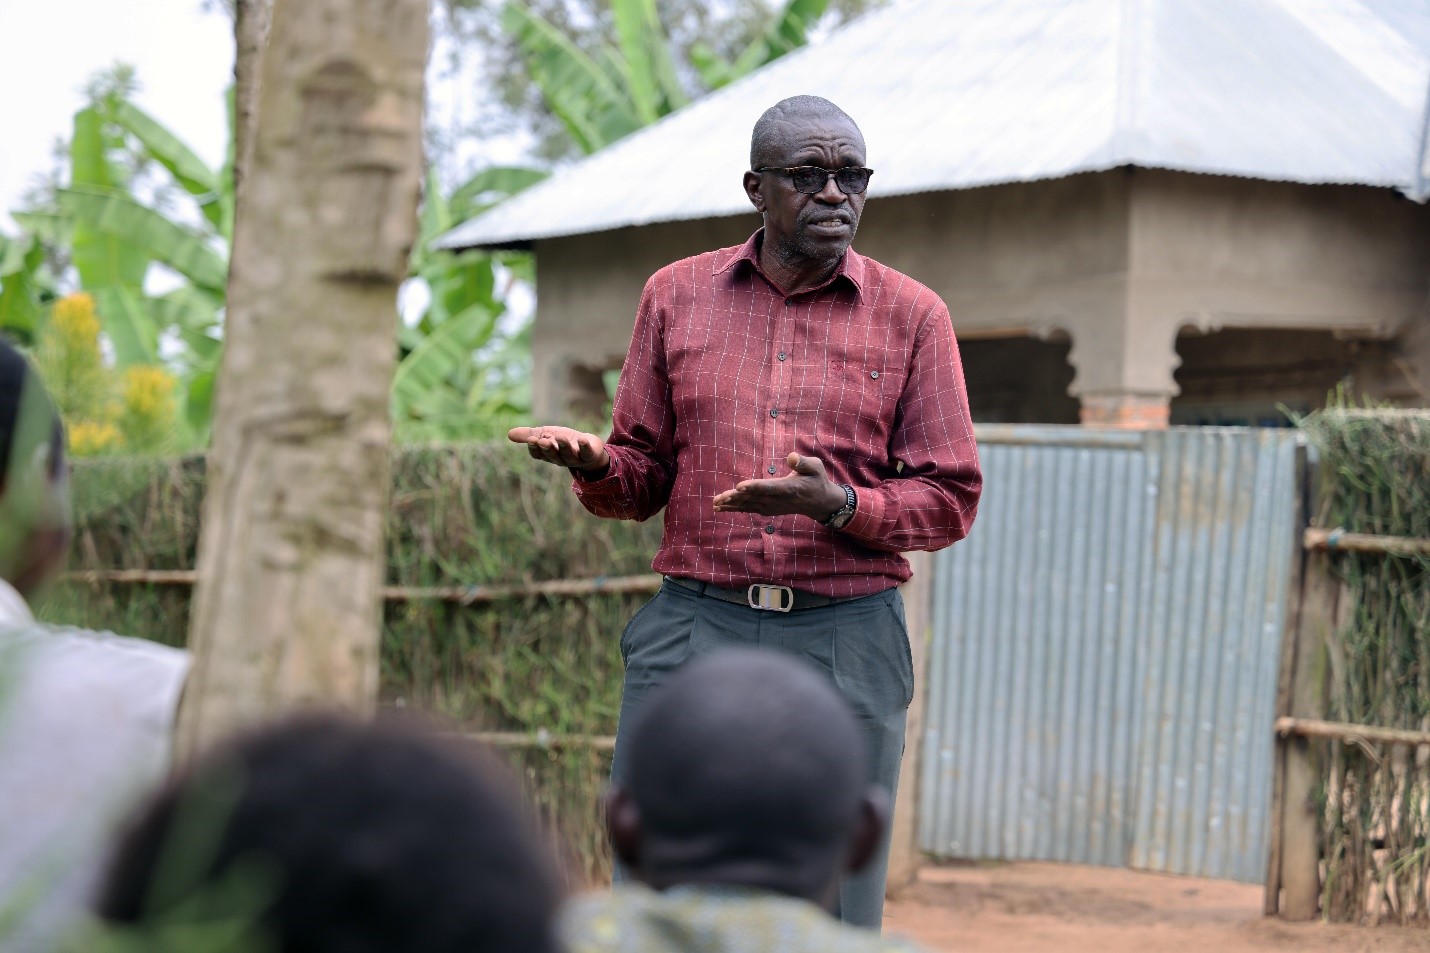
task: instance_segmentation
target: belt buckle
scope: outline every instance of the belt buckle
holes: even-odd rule
[[[747,592],[747,599],[750,607],[757,610],[783,612],[788,613],[794,606],[794,592],[791,587],[780,585],[751,584]]]

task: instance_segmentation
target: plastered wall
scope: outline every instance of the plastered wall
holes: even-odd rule
[[[1339,341],[1388,341],[1359,372],[1365,390],[1402,402],[1430,404],[1430,311],[1430,211],[1382,188],[1311,186],[1150,170],[1119,169],[1056,180],[885,198],[871,196],[855,244],[859,250],[926,283],[947,301],[959,336],[966,341],[1027,337],[1069,342],[1070,394],[1084,401],[1136,401],[1165,409],[1177,392],[1178,334],[1211,334],[1230,327],[1333,331]],[[643,282],[656,269],[679,258],[742,242],[760,223],[753,214],[632,228],[537,242],[538,310],[534,339],[536,411],[545,419],[574,419],[600,412],[600,372],[621,364]],[[998,388],[1000,403],[1065,416],[1067,407],[1047,399],[1045,381],[1029,381],[1030,401],[1008,397],[1018,384],[999,375],[969,375],[973,384]],[[1027,371],[994,348],[982,351],[1014,374]]]

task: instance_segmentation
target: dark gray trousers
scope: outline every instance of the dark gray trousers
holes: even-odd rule
[[[655,597],[635,613],[622,635],[621,650],[625,665],[624,691],[612,771],[620,778],[630,717],[650,690],[688,658],[730,647],[758,647],[788,652],[805,659],[829,676],[856,714],[870,753],[868,779],[886,790],[892,810],[903,750],[906,712],[913,695],[913,672],[902,598],[896,589],[828,606],[787,613],[761,611],[707,597],[666,580]],[[888,834],[872,863],[842,884],[839,915],[844,922],[880,930],[887,870]]]

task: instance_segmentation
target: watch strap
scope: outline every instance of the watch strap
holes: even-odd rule
[[[825,526],[836,529],[841,528],[852,518],[857,506],[857,496],[851,485],[845,484],[839,484],[845,495],[845,501],[844,506],[834,512],[823,522]]]

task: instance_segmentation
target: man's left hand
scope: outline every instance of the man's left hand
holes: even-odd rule
[[[817,458],[791,452],[786,460],[791,472],[782,478],[743,481],[734,488],[716,495],[713,500],[715,512],[744,512],[769,516],[793,514],[804,515],[821,522],[829,518],[845,504],[845,495],[841,487],[827,478],[823,463]]]

